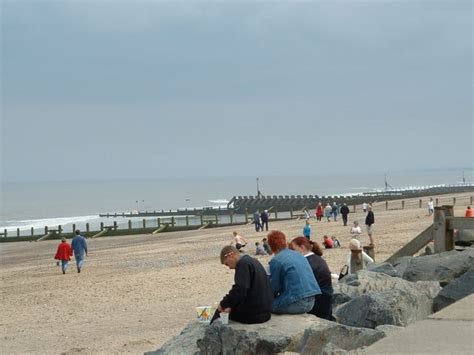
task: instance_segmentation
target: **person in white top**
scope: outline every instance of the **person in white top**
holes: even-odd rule
[[[362,232],[361,227],[359,225],[358,221],[354,221],[352,226],[350,232],[354,238],[358,238],[358,237]]]
[[[434,212],[434,202],[432,198],[430,198],[430,200],[427,204],[428,211],[428,215],[431,216]]]
[[[365,269],[369,263],[373,263],[375,261],[362,250],[361,252],[362,254],[362,269]],[[352,239],[349,244],[350,251],[355,250],[361,250],[361,246],[360,241],[356,239]],[[347,260],[347,264],[349,268],[349,274],[354,273],[352,270],[351,265],[351,261],[352,253],[348,256]]]
[[[364,202],[362,205],[363,212],[367,212],[367,210],[368,204]]]

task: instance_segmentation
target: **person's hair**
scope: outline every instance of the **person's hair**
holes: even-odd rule
[[[360,223],[356,220],[352,222],[354,223],[353,224],[357,225]]]
[[[471,209],[471,206],[467,206],[467,209]]]
[[[325,236],[324,234],[323,239],[328,239],[329,238],[326,234]]]
[[[220,255],[221,264],[224,264],[224,261],[225,257],[230,255],[234,253],[239,253],[239,252],[236,247],[232,246],[233,245],[229,245],[222,248]]]
[[[78,229],[76,229],[75,232],[76,235],[79,235],[80,234],[80,230]]]
[[[289,244],[289,248],[293,250],[293,244],[294,244],[300,247],[303,247],[317,255],[322,256],[323,254],[322,250],[317,242],[314,242],[309,240],[305,237],[300,236],[293,239]]]
[[[279,252],[279,251],[287,248],[286,237],[284,233],[283,232],[274,230],[270,232],[267,236],[268,240],[268,243],[272,251],[275,253]]]
[[[238,233],[237,231],[233,231],[233,235],[235,236],[239,234]]]
[[[349,243],[349,249],[352,250],[361,250],[361,245],[359,240],[355,239],[351,239]]]
[[[260,243],[259,242],[255,242],[255,244],[257,247]]]
[[[62,237],[61,240],[62,242],[66,242],[66,237]]]
[[[267,241],[267,238],[263,238],[262,241],[263,242]]]

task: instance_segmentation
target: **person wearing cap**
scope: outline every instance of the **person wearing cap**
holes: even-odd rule
[[[365,269],[369,263],[373,263],[374,261],[371,257],[364,252],[361,247],[360,241],[356,239],[352,239],[349,244],[349,247],[351,251],[353,251],[360,250],[362,254],[362,269]],[[346,265],[348,265],[349,269],[348,273],[356,273],[351,269],[351,265],[352,253],[348,256]]]
[[[268,231],[268,223],[269,219],[268,210],[264,210],[264,212],[262,212],[260,216],[262,225],[261,227],[263,232],[264,225],[265,226],[265,230]]]
[[[81,235],[79,230],[75,230],[75,236],[72,240],[72,241],[71,245],[74,253],[75,260],[76,260],[77,271],[79,274],[84,263],[85,255],[86,257],[88,252],[86,239]]]
[[[262,323],[270,320],[272,307],[273,295],[269,279],[265,270],[259,261],[246,254],[241,254],[234,246],[230,245],[225,247],[221,250],[220,257],[221,263],[231,269],[235,270],[234,280],[234,284],[229,292],[220,302],[218,308],[219,312],[229,313],[229,319],[235,321],[242,323],[251,324]]]
[[[61,263],[61,265],[62,273],[65,274],[68,266],[68,262],[70,261],[72,254],[71,244],[67,243],[67,242],[65,237],[61,237],[61,242],[58,246],[56,254],[54,258],[55,260],[59,260],[57,264]]]

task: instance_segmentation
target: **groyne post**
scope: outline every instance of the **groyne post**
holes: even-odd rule
[[[157,227],[159,228],[161,225],[161,221],[159,217],[157,219]]]
[[[31,237],[34,237],[34,227],[31,227]]]
[[[132,221],[130,220],[128,220],[128,229],[131,230],[132,228]]]
[[[233,216],[234,214],[232,210],[230,213],[230,224],[233,224]]]
[[[385,204],[385,209],[388,210],[388,201],[386,201]]]
[[[356,206],[354,203],[353,208],[353,213],[356,213]]]
[[[20,237],[20,228],[17,228],[17,237]]]
[[[48,226],[46,226],[44,227],[45,235],[49,234],[48,233]]]
[[[171,224],[173,228],[175,225],[175,218],[173,215],[171,218]]]
[[[189,217],[190,216],[186,215],[185,220],[186,225],[188,228],[189,224]]]
[[[6,239],[7,235],[7,229],[4,229],[4,235],[3,235]]]
[[[435,200],[435,205],[438,206],[439,206],[439,200],[437,197]]]
[[[215,217],[215,222],[217,226],[218,224],[218,214],[216,214]]]
[[[422,199],[420,199],[419,202],[419,208],[422,208]]]
[[[74,224],[72,224],[72,231],[74,235],[76,229],[76,225]]]
[[[58,234],[61,235],[63,230],[61,225],[58,225]]]
[[[89,223],[86,223],[86,232],[89,233],[90,231],[90,227]]]
[[[249,210],[245,209],[245,223],[248,224],[248,211]]]
[[[104,229],[104,223],[102,222],[100,222],[100,231],[103,231]]]
[[[275,217],[276,221],[278,218],[278,213],[277,209],[274,210]]]
[[[291,206],[290,211],[290,218],[293,218],[293,209]]]
[[[200,223],[202,227],[204,224],[204,218],[202,214],[200,216]]]
[[[351,261],[350,263],[351,273],[355,273],[363,268],[362,250],[352,250],[351,253]]]
[[[470,205],[474,204],[473,203],[473,196],[470,196]]]
[[[453,206],[457,205],[456,204],[456,197],[453,197]]]
[[[117,230],[118,226],[116,221],[113,222],[113,227],[115,231]]]
[[[406,201],[402,200],[402,211],[405,207],[405,202]]]
[[[433,231],[434,249],[435,253],[440,253],[446,251],[452,250],[454,248],[454,244],[453,231],[448,231],[446,217],[453,216],[453,206],[443,206],[441,207],[435,207],[434,216],[433,227]]]
[[[142,221],[143,229],[146,229],[146,219],[143,219]]]

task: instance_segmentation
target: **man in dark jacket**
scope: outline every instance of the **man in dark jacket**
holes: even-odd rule
[[[230,291],[221,301],[218,307],[219,312],[226,312],[230,313],[229,318],[235,321],[248,324],[261,323],[268,321],[271,317],[271,313],[273,297],[272,291],[269,279],[262,265],[255,259],[245,254],[242,255],[234,246],[227,246],[222,249],[220,257],[221,263],[227,266],[231,269],[235,269],[234,284]]]
[[[342,216],[344,226],[347,226],[348,215],[350,212],[348,207],[345,202],[341,208],[340,207],[340,212]]]
[[[368,212],[365,221],[365,223],[367,227],[367,231],[369,238],[371,247],[372,246],[374,246],[373,233],[373,226],[375,222],[375,219],[374,214],[372,210],[372,208],[369,204],[368,208]]]
[[[265,230],[268,231],[268,224],[269,218],[268,211],[266,210],[263,211],[260,216],[261,220],[261,228],[263,232],[263,228],[265,227]]]

